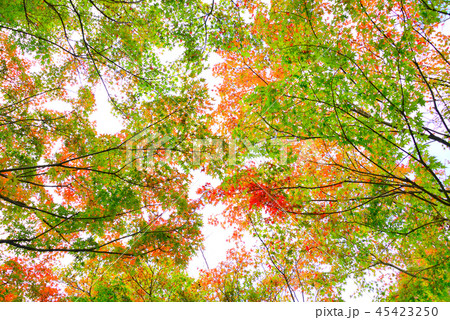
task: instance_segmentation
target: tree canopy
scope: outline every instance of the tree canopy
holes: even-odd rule
[[[260,0],[188,1],[44,0],[0,1],[0,257],[0,301],[342,301],[344,290],[352,280],[358,284],[360,295],[370,290],[381,301],[450,301],[450,189],[449,170],[450,124],[450,36],[448,2],[443,0],[397,1]],[[234,245],[220,265],[203,268],[197,278],[187,274],[188,263],[205,248],[202,228],[205,223],[234,231],[228,240]],[[92,115],[107,108],[99,97],[103,91],[120,126],[114,133],[100,133]],[[192,198],[189,191],[199,169],[220,180],[219,186],[203,185]],[[213,75],[223,81],[213,89],[206,74],[213,52],[223,59],[213,67]],[[224,212],[217,210],[208,220],[202,215],[210,205],[225,205]]]

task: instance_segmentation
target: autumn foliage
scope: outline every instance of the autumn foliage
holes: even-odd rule
[[[450,45],[447,20],[449,15],[447,1],[379,1],[277,0],[211,1],[75,1],[13,0],[0,7],[0,291],[1,301],[342,301],[346,290],[353,281],[359,288],[355,295],[371,292],[377,301],[449,301],[449,219],[450,196],[448,151],[450,147],[449,103]],[[209,266],[203,225],[230,230],[226,260]],[[203,72],[208,69],[208,59],[213,53],[222,60],[212,67],[212,75],[222,82],[212,89]],[[106,131],[92,119],[110,109],[116,128]],[[217,184],[206,183],[194,194],[191,189],[200,171],[218,180]],[[206,260],[197,277],[187,274],[193,258]],[[216,147],[225,151],[218,158]]]

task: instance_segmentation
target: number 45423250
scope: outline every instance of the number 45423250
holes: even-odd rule
[[[438,316],[438,308],[434,307],[430,308],[431,307],[421,307],[415,306],[417,307],[383,307],[385,308],[380,307],[374,312],[381,316],[393,316],[410,317],[414,316],[418,317],[423,316],[425,317],[430,316]]]

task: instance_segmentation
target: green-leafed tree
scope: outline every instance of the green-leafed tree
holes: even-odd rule
[[[197,1],[33,0],[0,1],[0,254],[1,300],[138,301],[341,301],[346,282],[353,278],[363,290],[375,290],[377,300],[428,301],[449,301],[449,219],[450,193],[447,152],[450,145],[449,101],[450,41],[443,29],[450,14],[447,1],[381,1],[273,0],[269,6],[258,0]],[[211,223],[234,229],[231,240],[237,244],[220,265],[201,272],[198,281],[186,275],[186,265],[202,244],[200,207],[212,203],[226,203],[226,211],[211,218]],[[91,118],[95,111],[105,108],[99,101],[99,92],[105,92],[113,114],[122,123],[115,133],[99,133]],[[213,50],[224,59],[213,71],[224,81],[219,87],[220,103],[214,108],[202,73]],[[194,201],[187,196],[193,169],[200,168],[222,179],[219,188],[201,187],[202,198]],[[195,139],[226,139],[224,158],[199,156]],[[75,260],[66,267],[59,266],[58,259],[70,253]],[[214,144],[205,144],[199,153],[214,152]],[[65,282],[65,294],[56,288],[56,281]],[[258,244],[250,248],[249,234]]]
[[[199,1],[118,1],[27,0],[23,1],[0,1],[0,231],[1,261],[7,264],[13,254],[26,258],[50,255],[55,259],[68,252],[78,259],[113,256],[144,256],[150,259],[163,253],[182,267],[201,244],[201,217],[197,212],[198,203],[188,198],[193,138],[209,136],[205,116],[210,108],[206,85],[199,74],[205,69],[207,53],[211,48],[208,38],[216,23],[211,16],[215,7]],[[113,114],[122,123],[115,133],[99,133],[91,119],[95,110],[108,110],[97,97],[101,91],[106,92]]]
[[[254,9],[251,2],[245,2],[254,19],[247,29],[252,39],[220,53],[225,61],[216,68],[216,74],[225,79],[219,90],[222,100],[214,113],[219,133],[233,141],[233,165],[224,170],[227,176],[218,188],[202,190],[213,203],[224,202],[228,207],[217,221],[242,233],[250,232],[259,240],[268,265],[278,270],[285,280],[284,288],[298,292],[305,289],[309,299],[338,300],[343,284],[351,278],[356,279],[364,290],[377,290],[377,299],[400,300],[448,300],[450,285],[448,281],[450,191],[448,173],[448,150],[450,146],[449,115],[449,37],[442,30],[449,15],[446,1],[348,1],[336,2],[320,1],[272,1],[269,10]],[[263,157],[245,165],[244,161],[254,157]],[[317,289],[331,286],[330,291]]]

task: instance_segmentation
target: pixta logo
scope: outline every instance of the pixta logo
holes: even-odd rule
[[[288,147],[294,140],[282,139],[275,139],[253,142],[247,139],[232,139],[228,140],[220,139],[197,139],[194,141],[193,154],[193,165],[199,165],[204,156],[204,159],[219,161],[222,160],[226,161],[228,165],[234,165],[238,163],[239,157],[242,153],[237,150],[245,150],[244,154],[248,157],[251,156],[255,157],[266,153],[261,151],[271,145],[278,149],[279,153],[279,164],[286,164],[288,155]]]
[[[286,164],[288,156],[288,146],[294,141],[286,139],[275,139],[253,142],[246,139],[191,139],[191,145],[185,143],[182,148],[187,148],[188,152],[184,152],[184,157],[172,151],[173,145],[180,147],[180,141],[175,137],[160,135],[144,130],[130,139],[126,143],[126,156],[127,164],[134,166],[140,171],[152,171],[157,163],[176,163],[177,161],[190,162],[192,166],[199,166],[205,161],[224,161],[228,165],[233,166],[246,159],[263,155],[266,148],[272,148],[278,155],[277,159],[279,164]],[[185,156],[191,152],[191,157]]]
[[[129,165],[135,165],[137,170],[142,171],[147,171],[153,169],[157,161],[158,162],[170,162],[172,154],[171,149],[167,147],[172,137],[167,136],[163,136],[153,133],[151,133],[149,129],[145,129],[130,139],[126,143],[126,163]],[[158,160],[156,160],[155,153],[164,149],[164,157],[158,156]]]

